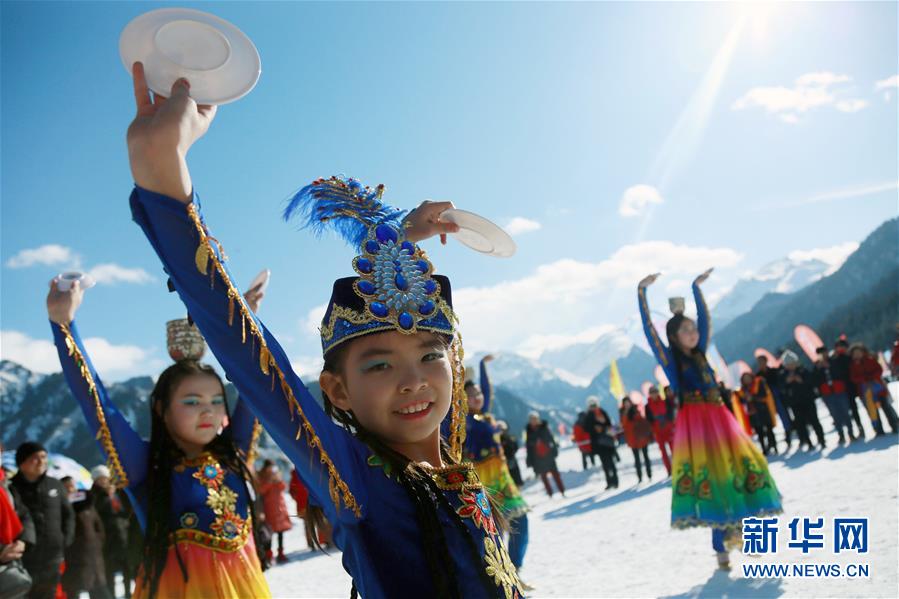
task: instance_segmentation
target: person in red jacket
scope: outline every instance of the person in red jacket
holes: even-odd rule
[[[882,422],[879,415],[879,410],[883,411],[893,434],[899,432],[899,419],[892,405],[890,396],[882,377],[883,373],[882,367],[863,344],[857,343],[850,348],[850,353],[852,360],[850,367],[850,376],[866,406],[877,436],[881,436],[885,434]]]
[[[588,415],[587,410],[579,413],[576,421],[573,427],[572,441],[577,446],[581,453],[583,470],[587,470],[588,466],[587,462],[590,461],[591,467],[595,467],[595,453],[593,452],[591,435],[589,429],[589,424],[587,423]]]
[[[627,444],[632,450],[634,457],[636,470],[638,478],[638,482],[642,482],[641,453],[648,478],[652,479],[651,465],[648,455],[648,445],[652,438],[652,429],[646,419],[640,412],[628,396],[622,400],[620,419]]]
[[[266,522],[278,539],[278,554],[276,559],[277,563],[285,563],[289,560],[284,553],[283,540],[283,533],[292,528],[286,503],[283,494],[287,486],[282,480],[279,469],[272,460],[266,459],[259,474],[258,491],[263,499]]]
[[[657,386],[652,386],[649,390],[648,400],[645,410],[646,419],[651,425],[653,434],[661,452],[663,463],[670,477],[671,471],[671,464],[669,453],[673,451],[674,416],[675,412],[674,399],[662,398]]]
[[[301,482],[295,468],[291,470],[291,477],[289,485],[289,493],[296,503],[299,517],[303,519],[307,543],[310,550],[316,549],[315,529],[318,530],[317,546],[326,547],[332,545],[331,532],[331,527],[319,509],[309,505],[309,495],[308,490]],[[320,515],[319,521],[313,527],[312,522],[313,518]]]

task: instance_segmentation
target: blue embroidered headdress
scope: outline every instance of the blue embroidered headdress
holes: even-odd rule
[[[357,276],[336,279],[320,329],[323,355],[344,342],[368,334],[390,331],[412,334],[418,331],[428,331],[453,338],[454,385],[451,447],[455,453],[461,453],[466,406],[462,347],[455,326],[457,320],[452,308],[451,286],[448,277],[434,274],[434,268],[424,252],[413,242],[406,240],[402,219],[406,213],[382,202],[384,185],[372,189],[351,178],[333,177],[317,180],[303,188],[290,199],[284,211],[285,220],[297,220],[305,227],[319,234],[328,229],[333,230],[360,252],[352,262]]]

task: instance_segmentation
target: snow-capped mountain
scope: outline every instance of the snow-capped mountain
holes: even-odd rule
[[[634,342],[623,328],[617,328],[602,335],[594,341],[589,343],[577,343],[560,349],[546,350],[540,356],[539,360],[540,364],[553,368],[560,378],[578,386],[586,386],[614,360],[626,356],[634,346]]]
[[[584,386],[572,383],[564,373],[560,374],[557,370],[538,361],[510,352],[493,353],[495,359],[489,363],[489,372],[491,381],[494,387],[503,387],[530,405],[548,408],[566,408],[579,404],[586,391]],[[473,381],[478,379],[477,366],[484,353],[477,353],[466,364],[472,374]]]
[[[5,360],[0,362],[0,438],[8,450],[13,450],[24,441],[39,441],[51,452],[62,453],[89,468],[102,462],[101,452],[85,424],[84,418],[61,373],[37,374],[18,364]],[[148,438],[150,430],[150,414],[147,400],[155,382],[149,377],[137,377],[125,381],[106,385],[107,394],[112,402],[143,438]],[[267,434],[262,434],[259,444],[259,455],[267,458],[269,452],[278,453]],[[234,405],[237,391],[229,384],[226,389],[230,405]]]
[[[740,279],[735,285],[713,308],[713,317],[716,329],[721,329],[734,319],[752,309],[762,297],[769,293],[793,293],[835,272],[858,247],[858,243],[848,243],[818,250],[793,252],[786,257],[763,266],[758,272]]]

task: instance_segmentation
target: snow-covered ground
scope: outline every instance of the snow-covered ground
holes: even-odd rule
[[[521,577],[533,587],[532,597],[897,597],[899,587],[897,547],[899,540],[899,445],[896,434],[874,439],[869,426],[868,440],[839,448],[829,419],[822,407],[821,416],[829,447],[822,452],[792,452],[771,459],[771,471],[783,495],[785,512],[781,517],[778,556],[748,557],[732,551],[732,569],[728,572],[717,569],[708,529],[672,530],[669,525],[671,488],[657,451],[654,455],[653,481],[638,485],[629,448],[621,447],[620,489],[605,492],[601,468],[582,473],[578,451],[570,447],[560,451],[559,466],[568,489],[565,497],[547,498],[539,481],[527,481],[524,492],[533,510],[530,516],[530,543]],[[265,572],[275,598],[349,597],[351,581],[340,564],[340,552],[312,553],[307,549],[300,520],[284,539],[291,562]],[[741,564],[807,563],[870,564],[869,579],[745,579],[742,575]],[[831,522],[834,517],[870,517],[868,555],[833,555]],[[794,517],[826,517],[825,549],[803,556],[799,550],[787,549],[789,520]]]

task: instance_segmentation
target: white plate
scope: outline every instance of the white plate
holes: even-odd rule
[[[468,211],[457,209],[448,209],[440,214],[440,220],[457,224],[460,228],[459,232],[451,234],[465,245],[479,252],[498,257],[510,257],[516,252],[517,246],[509,234],[496,224],[481,216]]]
[[[190,82],[190,96],[200,104],[222,105],[235,101],[248,93],[255,87],[261,72],[260,57],[252,41],[234,25],[214,15],[196,10],[180,8],[164,8],[145,13],[132,20],[122,32],[119,42],[119,52],[126,70],[131,73],[133,62],[143,62],[148,85],[153,92],[168,97],[174,82],[183,76]]]
[[[251,291],[258,286],[258,292],[263,293],[266,291],[271,277],[271,271],[268,269],[263,269],[253,280],[247,288],[247,291]]]
[[[80,271],[68,271],[59,274],[56,278],[57,284],[57,289],[60,291],[66,291],[70,290],[72,285],[76,280],[80,282],[81,288],[84,290],[89,289],[96,285],[96,281],[89,275]]]

